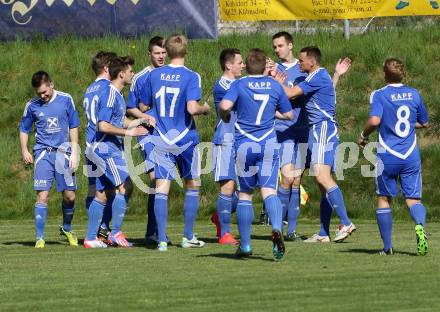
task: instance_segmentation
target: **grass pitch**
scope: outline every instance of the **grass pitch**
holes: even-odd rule
[[[127,220],[124,225],[127,234],[137,245],[131,249],[86,250],[82,247],[74,248],[66,246],[64,239],[58,236],[57,220],[50,219],[46,228],[46,249],[34,250],[34,227],[32,221],[0,221],[0,311],[110,311],[114,310],[171,311],[340,311],[440,311],[438,245],[440,233],[436,224],[428,224],[430,248],[426,257],[417,256],[414,230],[412,223],[402,222],[394,225],[394,241],[396,254],[392,256],[378,256],[381,245],[376,223],[357,221],[358,231],[343,244],[310,244],[287,242],[288,252],[283,261],[275,262],[272,256],[269,226],[253,226],[253,244],[254,256],[244,260],[233,258],[235,247],[218,245],[213,238],[215,234],[214,226],[199,221],[196,228],[200,238],[208,242],[206,248],[186,250],[172,245],[167,253],[160,253],[153,249],[146,249],[143,245],[145,223],[137,220]],[[173,222],[169,227],[170,239],[176,244],[180,241],[183,224]],[[311,235],[318,229],[316,223],[303,223],[298,227],[301,234]],[[74,224],[74,229],[85,229],[85,222]],[[79,237],[84,237],[84,231],[77,230]]]

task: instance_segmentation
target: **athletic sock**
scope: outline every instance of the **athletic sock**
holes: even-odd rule
[[[275,195],[271,195],[265,198],[264,200],[265,208],[271,222],[273,231],[274,230],[278,230],[282,231],[282,205],[280,199]]]
[[[184,203],[184,237],[190,240],[193,238],[193,228],[197,215],[199,204],[199,191],[194,189],[190,189],[186,191]]]
[[[288,220],[288,229],[287,233],[290,234],[296,231],[297,221],[300,211],[300,189],[298,188],[292,188],[291,193],[290,200],[288,204],[287,218]]]
[[[384,244],[384,251],[388,251],[389,249],[393,247],[392,242],[392,212],[390,208],[378,208],[376,211],[376,218],[380,233],[382,239]]]
[[[348,217],[346,209],[342,192],[338,186],[336,185],[328,190],[327,193],[327,197],[329,202],[338,215],[342,224],[345,225],[350,225],[351,223],[350,219]]]
[[[99,226],[101,222],[105,205],[105,204],[102,203],[95,199],[94,199],[90,205],[88,211],[88,223],[86,239],[89,240],[95,240],[97,237]]]
[[[71,223],[74,215],[75,205],[74,203],[70,204],[69,204],[62,202],[63,222],[63,229],[68,232],[71,231]]]
[[[105,229],[110,229],[110,222],[112,218],[112,208],[115,195],[112,195],[108,200],[104,208],[102,218],[101,227]]]
[[[147,218],[148,218],[147,222],[146,235],[147,237],[152,236],[157,233],[157,225],[154,211],[155,195],[154,193],[148,195],[147,212]]]
[[[235,213],[236,212],[239,199],[238,197],[238,193],[236,191],[234,192],[233,192],[231,204],[232,204],[231,209],[231,214]]]
[[[320,230],[319,235],[322,236],[329,236],[329,230],[331,218],[333,210],[333,209],[328,200],[325,196],[321,198],[320,207]]]
[[[286,189],[280,186],[278,188],[277,195],[281,203],[282,207],[282,220],[285,220],[287,215],[288,215],[288,210],[289,202],[291,194],[291,189]]]
[[[86,209],[87,210],[88,210],[91,204],[94,199],[94,196],[87,196],[85,201]]]
[[[238,228],[240,236],[240,245],[243,247],[250,247],[252,227],[252,223],[254,218],[254,213],[253,209],[252,202],[248,200],[239,200],[237,206],[237,218]]]
[[[416,225],[418,224],[422,224],[420,225],[425,226],[426,220],[426,209],[422,203],[417,203],[412,206],[409,209],[411,217],[415,223]]]
[[[112,234],[116,234],[121,231],[122,224],[124,219],[127,207],[128,199],[123,195],[119,193],[115,195],[112,206],[112,228],[111,232]]]
[[[222,236],[226,233],[230,233],[231,214],[232,206],[232,196],[230,196],[220,193],[218,197],[217,206],[217,213],[219,218],[219,222],[221,227],[221,236]]]
[[[166,194],[160,193],[156,193],[155,196],[154,207],[154,211],[157,225],[158,233],[158,241],[161,242],[167,242],[166,230],[167,226],[168,212],[168,195]]]
[[[34,209],[35,224],[36,230],[36,239],[44,239],[44,233],[45,225],[47,217],[47,204],[37,203],[36,202]]]

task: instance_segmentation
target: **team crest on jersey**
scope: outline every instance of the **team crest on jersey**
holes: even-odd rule
[[[57,117],[48,117],[46,121],[46,131],[49,133],[53,133],[60,132],[59,121]]]

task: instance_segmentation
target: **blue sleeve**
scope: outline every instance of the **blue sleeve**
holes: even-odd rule
[[[234,103],[235,103],[238,97],[238,90],[237,85],[238,87],[238,81],[234,81],[230,86],[229,90],[226,93],[223,97],[223,100],[228,100]]]
[[[99,102],[97,106],[97,124],[101,121],[105,121],[106,122],[111,123],[111,118],[113,114],[113,109],[116,104],[115,96],[111,96],[111,91],[110,87],[107,92],[103,95]]]
[[[144,104],[145,105],[152,107],[153,102],[152,97],[152,91],[151,76],[153,75],[149,74],[145,82],[139,90],[138,88],[138,102],[140,102]]]
[[[418,94],[419,100],[419,104],[417,112],[417,122],[418,122],[423,125],[424,124],[428,123],[429,119],[428,113],[425,106],[423,99],[420,94]]]
[[[68,115],[69,127],[71,129],[79,127],[80,123],[80,119],[77,111],[74,104],[73,99],[69,98],[68,101],[68,107],[67,111]]]
[[[201,79],[199,74],[195,73],[192,75],[191,79],[188,85],[187,95],[186,102],[193,100],[198,101],[201,99]]]
[[[292,110],[292,106],[290,102],[281,85],[280,84],[279,93],[280,95],[277,109],[279,112],[283,114],[288,112]]]
[[[305,96],[313,92],[322,88],[322,82],[317,74],[313,75],[315,76],[310,77],[310,79],[306,79],[298,84],[298,87],[301,88]]]
[[[375,91],[371,93],[370,98],[370,108],[369,117],[371,117],[375,116],[381,118],[382,118],[383,112],[383,106],[379,99],[379,94]]]
[[[27,103],[21,120],[20,123],[20,127],[19,125],[20,132],[26,133],[30,133],[32,130],[32,126],[34,121],[35,121],[33,116],[30,103]]]
[[[127,109],[137,108],[139,102],[139,98],[137,95],[139,94],[138,85],[137,81],[135,82],[134,82],[130,88],[128,95],[127,105]]]

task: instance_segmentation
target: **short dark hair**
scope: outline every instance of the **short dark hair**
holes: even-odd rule
[[[117,57],[111,60],[110,64],[109,65],[109,70],[110,78],[111,80],[115,80],[120,72],[126,70],[129,65],[133,66],[134,64],[134,59],[130,56],[125,56],[121,57]]]
[[[317,62],[319,64],[320,64],[321,58],[321,52],[317,46],[307,46],[309,47],[305,47],[300,50],[300,53],[306,53],[307,56],[310,57],[314,58]]]
[[[148,51],[151,52],[152,52],[154,46],[158,46],[162,48],[164,48],[165,41],[163,37],[158,36],[154,36],[156,37],[151,38],[148,45]]]
[[[247,72],[251,75],[256,75],[263,74],[265,70],[266,66],[266,57],[265,53],[261,49],[255,48],[250,50],[247,56],[246,61],[246,66]]]
[[[404,78],[406,74],[404,65],[402,61],[396,58],[389,58],[385,60],[384,65],[384,70],[385,78],[386,82],[391,83],[400,83]]]
[[[240,55],[241,55],[241,53],[239,49],[233,48],[226,48],[222,50],[219,57],[219,62],[221,67],[224,72],[226,68],[225,65],[228,62],[233,62],[234,59],[237,54]]]
[[[100,51],[93,57],[91,66],[96,76],[100,75],[106,66],[109,66],[111,60],[117,57],[117,54],[113,52],[101,51]]]
[[[52,81],[48,73],[44,71],[40,70],[41,71],[38,71],[32,75],[31,83],[33,88],[38,88],[43,84],[50,84]]]
[[[283,37],[284,37],[287,42],[289,43],[293,43],[293,38],[291,34],[285,31],[281,31],[273,35],[272,40],[277,39]]]

